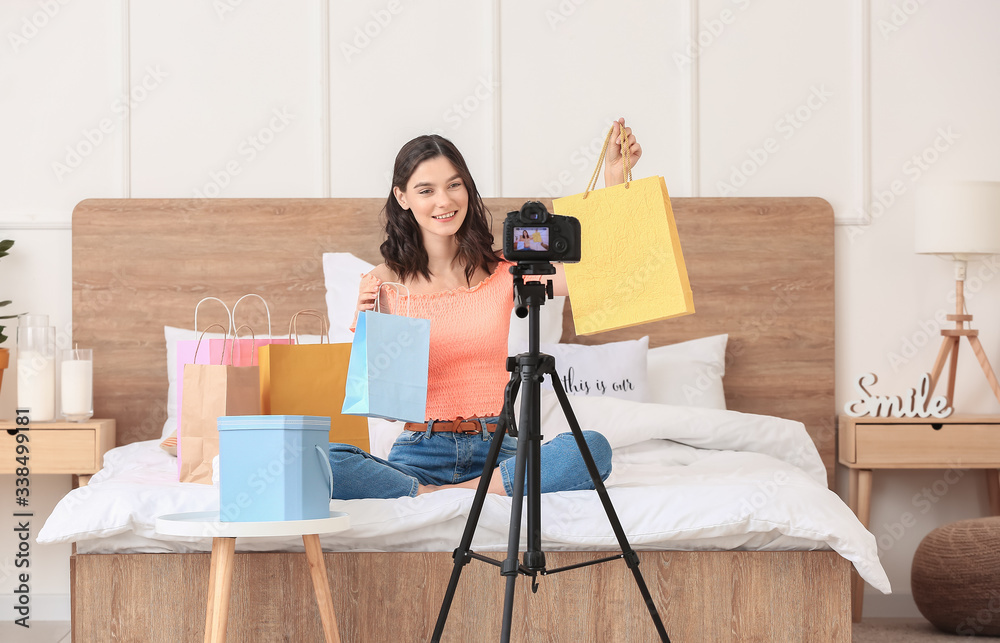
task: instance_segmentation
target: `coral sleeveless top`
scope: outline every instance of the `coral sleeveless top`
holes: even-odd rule
[[[500,261],[491,274],[478,284],[470,288],[462,287],[446,291],[410,295],[409,316],[430,320],[430,344],[426,419],[443,420],[497,415],[502,410],[504,390],[511,374],[506,370],[510,319],[513,303],[513,276],[509,273],[510,262]],[[406,295],[396,300],[394,289],[386,288],[389,312],[407,315]],[[362,277],[361,288],[382,282],[368,273]]]

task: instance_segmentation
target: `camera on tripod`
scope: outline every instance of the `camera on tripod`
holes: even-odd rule
[[[507,261],[546,262],[579,262],[581,258],[581,227],[578,219],[549,213],[544,205],[537,201],[528,201],[517,211],[509,212],[504,223],[503,253]]]

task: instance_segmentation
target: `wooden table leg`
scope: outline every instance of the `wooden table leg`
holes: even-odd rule
[[[1000,470],[994,469],[986,469],[987,488],[991,515],[996,516],[1000,515]]]
[[[870,522],[872,479],[872,470],[858,469],[858,475],[857,500],[858,502],[856,514],[860,522],[868,529]]]
[[[236,539],[232,537],[213,537],[205,634],[205,643],[225,643],[231,585],[233,569],[235,546]]]
[[[850,507],[855,513],[862,525],[867,529],[870,521],[872,470],[852,469],[850,470],[849,487],[849,499]],[[863,610],[864,582],[856,570],[852,570],[852,622],[861,622]]]
[[[859,470],[851,467],[849,470],[849,501],[848,499],[849,508],[854,512],[857,517],[858,513],[858,484]]]
[[[318,534],[303,535],[303,541],[323,627],[326,643],[341,643],[334,610],[327,572]]]

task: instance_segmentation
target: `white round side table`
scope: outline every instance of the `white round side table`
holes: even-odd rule
[[[212,537],[212,548],[205,636],[206,643],[225,643],[236,537],[302,536],[322,622],[326,643],[340,643],[327,572],[318,535],[346,530],[350,525],[349,515],[341,512],[330,512],[330,518],[304,520],[256,522],[224,522],[219,520],[219,512],[194,512],[164,515],[157,518],[155,528],[157,532],[168,536]]]

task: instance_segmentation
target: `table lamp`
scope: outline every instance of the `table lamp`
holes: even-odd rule
[[[996,398],[1000,402],[1000,386],[978,337],[978,330],[971,328],[972,315],[965,311],[964,286],[967,262],[1000,253],[1000,182],[964,181],[927,185],[918,190],[916,197],[915,245],[916,253],[937,255],[954,261],[956,284],[956,312],[946,318],[955,322],[955,329],[941,329],[943,340],[931,374],[928,396],[932,394],[950,356],[949,379],[947,398],[949,406],[953,406],[954,393],[960,338],[967,338]]]

